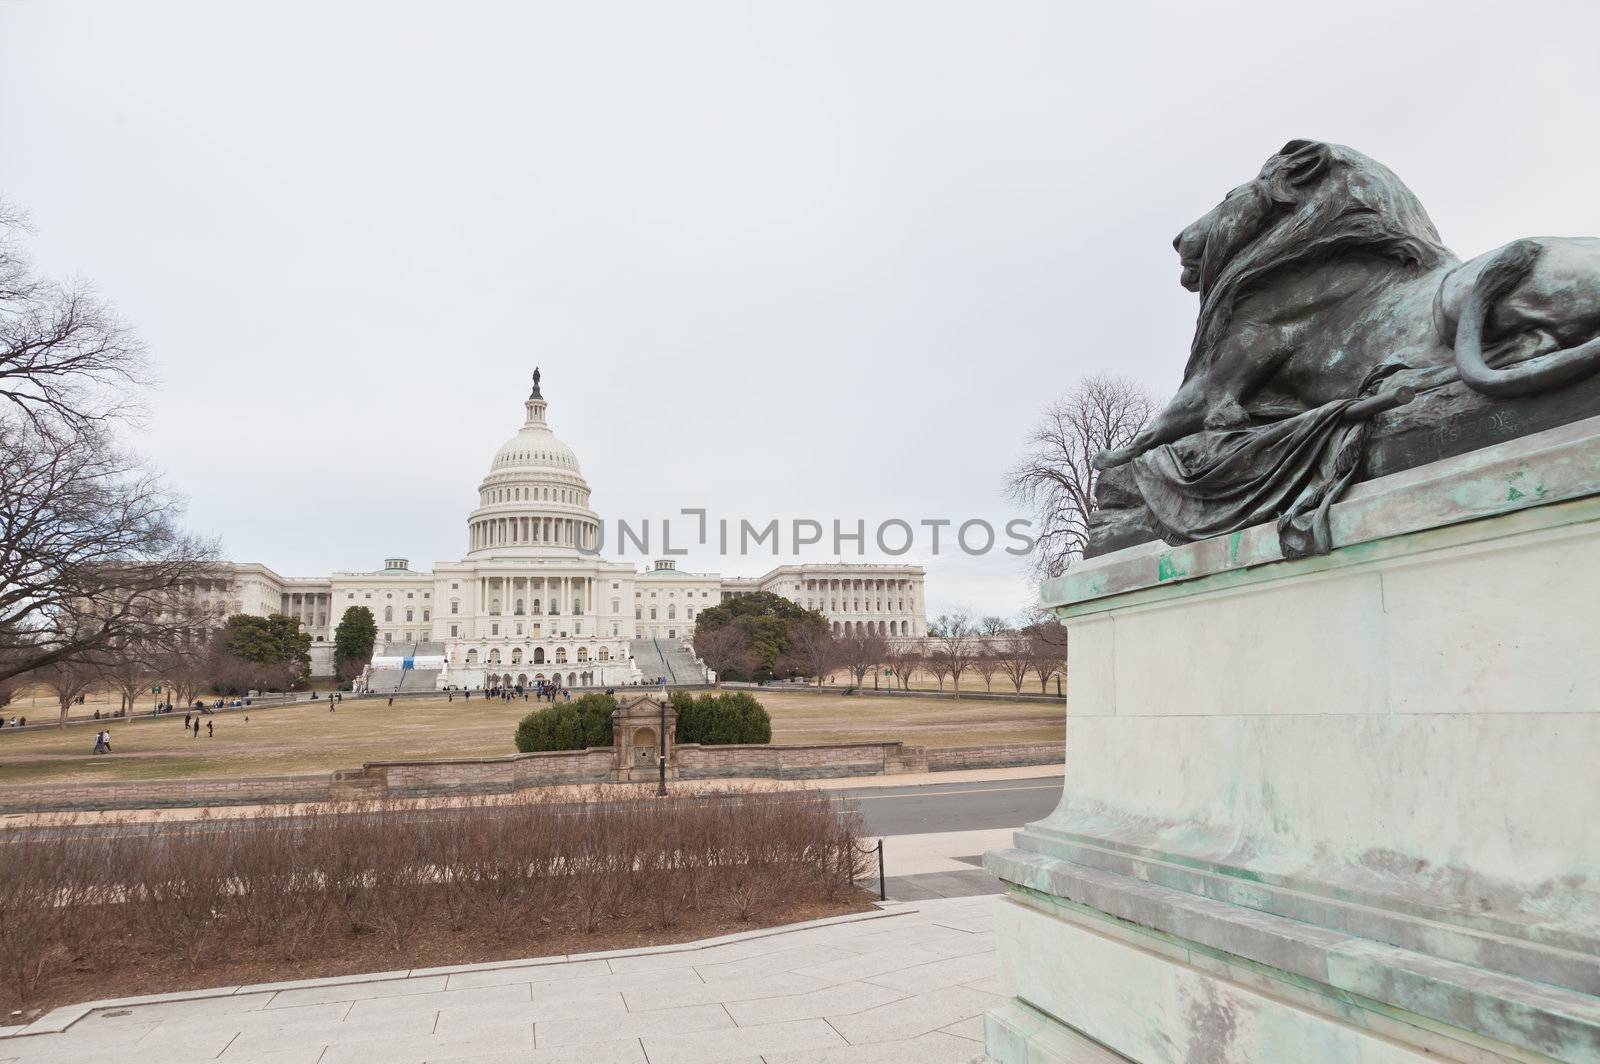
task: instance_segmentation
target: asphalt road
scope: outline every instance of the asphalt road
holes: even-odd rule
[[[882,836],[995,828],[1018,827],[1047,815],[1056,805],[1061,792],[1063,776],[1058,775],[1024,779],[951,783],[887,788],[863,788],[833,792],[835,799],[858,808],[863,814],[865,835]],[[163,834],[162,825],[89,825],[60,828],[11,830],[42,831],[49,836],[106,834],[145,837]],[[209,825],[212,830],[223,830],[231,821],[222,818]],[[428,810],[419,810],[411,815],[427,818]],[[7,841],[9,832],[0,832],[0,845]]]
[[[866,835],[896,835],[1016,827],[1041,818],[1053,810],[1061,795],[1063,776],[1057,775],[1037,778],[836,791],[838,797],[851,803],[863,813]]]

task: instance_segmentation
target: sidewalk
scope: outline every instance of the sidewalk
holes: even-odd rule
[[[887,897],[899,903],[997,894],[1001,889],[999,881],[981,868],[981,858],[984,851],[1011,846],[1016,828],[1008,828],[885,836],[884,859]],[[874,885],[875,869],[860,881],[867,887]],[[878,838],[866,839],[862,845],[876,845]]]
[[[23,1030],[0,1028],[0,1061],[37,1064],[466,1064],[691,1064],[722,1062],[769,1064],[965,1064],[982,1060],[982,1013],[1005,1000],[993,950],[992,896],[887,905],[884,910],[670,947],[162,995],[141,1003],[107,1002],[57,1009]]]

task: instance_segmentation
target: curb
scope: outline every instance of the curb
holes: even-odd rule
[[[90,1013],[104,1009],[191,1000],[213,999],[247,993],[275,992],[303,988],[361,984],[407,978],[554,965],[583,960],[612,959],[697,951],[727,944],[770,937],[821,927],[895,917],[920,911],[914,903],[874,902],[876,910],[782,925],[676,944],[439,967],[411,969],[183,991],[143,996],[108,999],[58,1007],[28,1024],[9,1027],[0,1026],[0,1045],[7,1039],[63,1032]]]

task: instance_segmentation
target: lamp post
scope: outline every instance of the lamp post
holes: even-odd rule
[[[667,697],[667,690],[664,684],[661,691],[660,706],[660,723],[658,733],[659,748],[658,753],[658,787],[655,795],[663,797],[667,795],[666,782],[666,745],[665,740]]]

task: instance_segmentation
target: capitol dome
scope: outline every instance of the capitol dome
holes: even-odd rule
[[[524,403],[526,419],[519,431],[496,451],[489,471],[479,486],[479,505],[469,516],[469,557],[544,556],[591,550],[598,544],[599,518],[589,507],[589,489],[574,451],[554,435],[546,420],[547,403],[540,389],[540,372],[535,369],[531,394]]]
[[[580,475],[581,471],[575,453],[552,432],[544,421],[542,409],[536,422],[531,412],[529,422],[497,451],[491,465],[491,473],[510,468],[532,469],[537,467],[554,468]],[[536,401],[530,397],[529,405]]]

